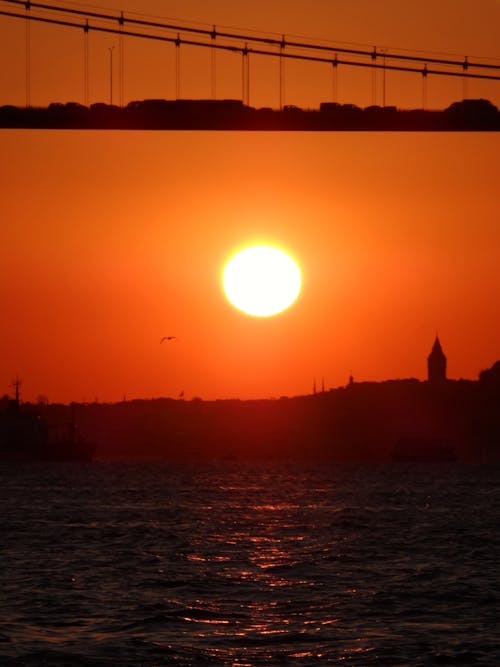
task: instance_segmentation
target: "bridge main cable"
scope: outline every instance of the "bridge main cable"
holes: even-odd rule
[[[99,12],[74,9],[68,7],[56,6],[29,0],[1,0],[1,2],[80,16],[89,17],[107,21],[116,22],[120,21],[145,27],[158,28],[180,32],[187,32],[207,36],[213,40],[214,36],[226,39],[232,39],[264,44],[280,47],[285,43],[287,47],[333,53],[343,53],[370,58],[374,60],[378,57],[383,57],[398,60],[454,66],[462,68],[461,76],[471,76],[466,71],[470,68],[478,68],[500,70],[500,66],[489,63],[470,61],[466,57],[462,60],[457,60],[396,53],[389,53],[387,49],[377,52],[376,47],[372,50],[358,49],[292,41],[268,37],[241,34],[216,30],[215,27],[208,29],[126,17],[122,13],[116,16]],[[417,69],[399,70],[400,71],[422,71]],[[304,56],[303,60],[313,60]],[[489,78],[477,76],[473,78]],[[339,64],[353,64],[343,62]],[[429,70],[428,73],[437,73]],[[202,42],[195,44],[201,46]],[[215,44],[210,45],[216,49]],[[251,51],[258,54],[257,50]],[[324,60],[329,63],[329,58]],[[191,43],[185,40],[186,44]],[[384,68],[389,69],[389,65]]]
[[[422,69],[418,68],[371,62],[350,61],[337,58],[333,59],[319,56],[268,51],[264,50],[225,44],[214,44],[180,38],[179,36],[173,37],[135,32],[116,28],[92,25],[88,23],[82,24],[59,19],[22,14],[0,10],[0,15],[27,20],[105,33],[148,39],[181,45],[182,44],[199,47],[216,49],[239,53],[251,54],[331,64],[380,69],[415,73],[425,75],[437,75],[478,79],[495,80],[500,81],[500,75],[479,74],[467,72],[454,72],[431,69],[424,66]]]

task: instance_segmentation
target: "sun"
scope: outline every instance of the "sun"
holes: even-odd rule
[[[244,249],[232,257],[225,267],[223,277],[223,283],[224,291],[231,304],[248,315],[259,317],[266,317],[278,314],[289,307],[298,297],[301,287],[301,273],[297,264],[288,254],[277,248],[265,245],[255,245]]]

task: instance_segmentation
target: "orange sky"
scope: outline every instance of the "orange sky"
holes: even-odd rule
[[[358,380],[380,380],[392,377],[425,377],[425,362],[437,328],[448,358],[450,377],[472,377],[500,357],[498,342],[500,282],[498,267],[498,166],[499,134],[103,132],[0,131],[1,265],[0,393],[6,392],[15,373],[21,374],[27,400],[44,393],[51,400],[112,400],[150,396],[261,397],[307,393],[324,376],[327,387],[344,384],[351,370]],[[500,3],[482,1],[480,15],[463,17],[470,3],[442,1],[433,13],[432,29],[424,30],[423,9],[434,2],[377,2],[378,18],[367,13],[375,2],[355,2],[365,21],[355,20],[351,2],[287,3],[288,14],[281,16],[277,2],[255,3],[246,11],[237,3],[170,2],[168,16],[363,42],[494,55],[493,26],[500,17]],[[298,303],[284,314],[271,319],[251,319],[230,307],[219,283],[224,260],[244,243],[268,240],[290,250],[302,266],[304,285]],[[32,103],[79,98],[80,82],[67,98],[41,68],[32,70]],[[24,77],[0,85],[2,102],[24,103]],[[310,79],[295,82],[301,98],[289,102],[316,105]],[[15,21],[0,19],[0,27],[22,52]],[[372,87],[351,83],[360,98],[340,100],[369,104]],[[142,12],[167,14],[157,2],[141,3]],[[453,5],[461,18],[440,19],[440,11]],[[160,96],[159,91],[140,90],[139,82],[131,97]],[[174,333],[180,340],[159,346],[161,336]],[[46,59],[58,57],[47,38]],[[64,62],[61,80],[72,83]],[[421,82],[414,97],[418,107]],[[101,75],[105,91],[106,70]]]

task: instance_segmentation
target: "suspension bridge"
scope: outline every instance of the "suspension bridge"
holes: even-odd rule
[[[20,0],[0,0],[0,21],[24,23],[24,104],[0,106],[0,125],[6,127],[128,127],[243,129],[500,129],[500,121],[496,107],[485,100],[469,99],[469,86],[473,81],[497,86],[500,82],[500,61],[392,49],[374,46],[370,47],[269,34],[146,17],[131,13],[87,10],[83,8]],[[33,64],[38,60],[33,48],[32,29],[34,25],[64,29],[79,34],[80,71],[73,77],[81,81],[79,97],[70,103],[55,103],[42,107],[33,104]],[[155,99],[129,100],[127,67],[132,68],[129,45],[132,41],[165,44],[173,53],[168,95],[164,62],[157,69],[157,76],[161,79]],[[318,108],[304,110],[294,104],[289,88],[294,63],[321,69],[324,88],[323,101]],[[392,76],[407,77],[420,88],[419,108],[403,111],[388,103],[388,86]],[[429,110],[428,80],[459,81],[456,98],[463,101],[443,111]],[[363,108],[349,103],[340,104],[339,80],[345,81],[355,70],[366,71],[366,104]],[[206,67],[194,74],[204,91],[194,99],[187,99],[184,93],[184,79],[188,78],[189,54],[194,50],[205,53]],[[274,98],[265,108],[252,106],[263,67],[275,71]],[[232,78],[236,80],[230,100],[217,94],[224,72],[221,61],[227,53],[233,58]],[[103,99],[96,99],[93,93],[93,78],[104,73],[108,75],[108,90]],[[112,45],[97,47],[90,35],[108,35],[114,40]],[[92,57],[92,48],[100,50],[101,61],[98,67]],[[234,59],[239,59],[239,68],[234,67]]]

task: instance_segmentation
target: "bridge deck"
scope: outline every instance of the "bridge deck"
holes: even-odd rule
[[[343,105],[324,102],[319,110],[304,110],[293,107],[286,107],[282,110],[254,109],[237,100],[146,100],[131,103],[124,108],[100,103],[86,107],[76,103],[52,104],[45,108],[22,108],[10,106],[0,107],[0,128],[88,129],[202,130],[287,131],[500,131],[500,113],[496,107],[486,100],[466,100],[453,104],[443,111],[415,110],[399,110],[394,107],[371,106],[364,109],[349,104]]]

